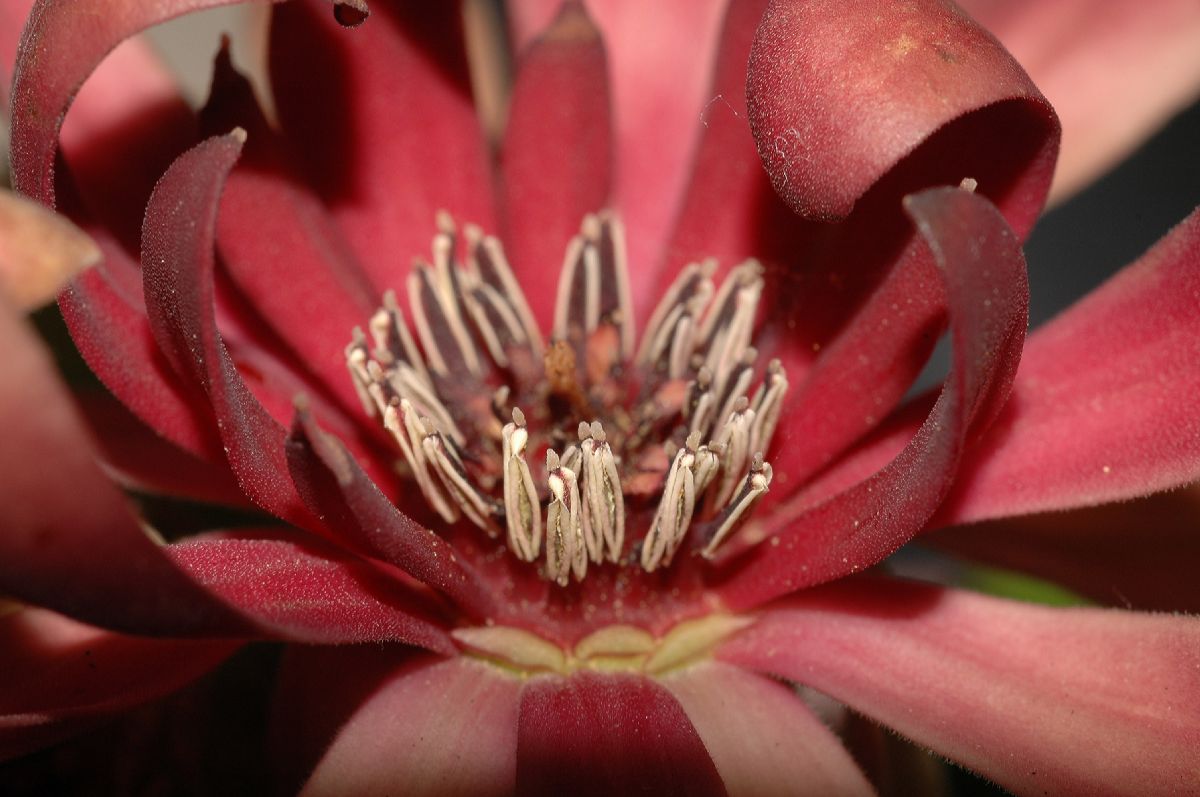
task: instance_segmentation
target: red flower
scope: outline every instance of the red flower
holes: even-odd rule
[[[101,469],[45,355],[11,312],[0,317],[3,340],[0,589],[26,604],[1,618],[0,749],[12,756],[182,686],[252,639],[291,642],[277,681],[277,732],[310,793],[869,793],[874,786],[793,685],[816,689],[1018,793],[1194,792],[1200,773],[1200,624],[1192,617],[1112,609],[1035,607],[866,572],[919,534],[957,524],[1105,504],[1187,485],[1199,478],[1200,214],[1025,344],[1027,289],[1020,245],[1046,199],[1060,134],[1052,108],[999,43],[958,9],[936,2],[710,2],[600,8],[598,28],[580,3],[567,2],[520,57],[502,141],[489,150],[472,106],[458,4],[387,6],[349,33],[321,5],[283,4],[273,15],[271,68],[279,126],[269,124],[224,55],[198,125],[135,50],[76,107],[85,118],[58,136],[71,95],[115,43],[155,22],[214,2],[75,3],[37,3],[19,46],[12,94],[14,187],[76,219],[104,255],[58,297],[77,348],[119,402],[88,408],[103,459],[127,486],[258,508],[281,522],[257,530],[210,531],[166,544],[152,542]],[[1146,544],[1164,565],[1149,577],[1105,543],[1137,522],[1111,512],[1080,533],[1063,522],[944,530],[940,543],[1056,578],[1100,602],[1127,599],[1143,609],[1196,609],[1186,514],[1167,510]],[[942,329],[954,345],[951,370],[938,394],[902,401]],[[516,4],[517,38],[540,26],[538,4]],[[1172,563],[1157,531],[1187,547]]]

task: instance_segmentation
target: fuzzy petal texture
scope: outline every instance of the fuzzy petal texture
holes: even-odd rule
[[[844,576],[878,563],[920,531],[949,491],[968,437],[989,424],[1007,397],[1020,354],[1027,319],[1028,291],[1024,261],[1015,235],[987,199],[960,189],[942,188],[910,196],[904,204],[935,259],[945,281],[953,348],[951,371],[936,405],[906,447],[883,470],[814,508],[780,507],[765,520],[765,528],[742,538],[743,545],[752,545],[718,587],[723,597],[733,608],[746,608],[803,587]],[[738,551],[731,547],[729,559]]]
[[[967,176],[979,180],[980,190],[1001,208],[1012,227],[1024,237],[1043,206],[1057,151],[1059,132],[1053,110],[1011,56],[986,32],[946,0],[926,0],[898,5],[887,0],[873,0],[848,5],[840,0],[773,0],[757,33],[748,70],[747,103],[759,153],[779,195],[802,217],[829,220],[844,218],[868,189],[930,136],[955,121],[959,124],[942,132],[943,143],[935,157],[928,157],[929,184],[955,184]]]
[[[170,693],[214,667],[237,649],[237,643],[158,640],[126,636],[91,627],[43,609],[19,609],[0,618],[0,669],[5,673],[0,683],[0,760],[21,755],[52,743],[109,716]]]
[[[871,795],[875,792],[837,737],[813,714],[790,687],[718,661],[695,665],[667,678],[663,682],[680,703],[708,749],[730,797],[771,797],[782,794],[819,797],[825,795]]]
[[[1011,402],[984,442],[971,451],[954,494],[938,516],[941,523],[954,523],[1092,505],[1144,495],[1200,480],[1200,263],[1200,211],[1195,211],[1141,258],[1031,336],[1023,354]]]
[[[567,677],[546,676],[530,680],[522,691],[517,751],[517,792],[524,797],[539,795],[602,795],[640,793],[660,795],[723,795],[727,793],[705,745],[678,701],[662,685],[639,675],[597,673],[584,670]]]
[[[1001,40],[1053,105],[1063,124],[1063,144],[1050,199],[1064,199],[1124,156],[1168,118],[1200,95],[1200,6],[1190,0],[1160,0],[1150,4],[1135,0],[1015,0],[957,0],[967,11]]]
[[[366,660],[365,652],[353,652],[339,671],[350,675],[365,674],[371,690],[333,739],[301,793],[307,797],[322,795],[406,795],[436,797],[500,797],[514,792],[517,739],[517,720],[521,682],[485,664],[458,657],[443,661],[420,659],[380,674],[378,666]],[[299,714],[297,730],[303,732],[308,724],[323,725],[323,717]],[[325,659],[337,667],[337,657],[327,654]]]
[[[1019,794],[1104,795],[1185,793],[1194,788],[1200,767],[1200,621],[1192,617],[1147,615],[1111,610],[1045,608],[902,582],[860,580],[809,591],[773,605],[756,625],[730,640],[717,652],[721,659],[810,685]]]

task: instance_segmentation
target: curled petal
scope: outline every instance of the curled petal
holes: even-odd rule
[[[945,0],[924,0],[901,4],[880,0],[847,4],[838,0],[772,0],[755,40],[748,71],[747,102],[758,151],[779,195],[804,218],[835,220],[845,217],[872,185],[938,132],[937,147],[921,149],[916,177],[923,185],[956,184],[967,176],[979,180],[979,190],[995,202],[1019,235],[1027,234],[1043,205],[1057,153],[1059,130],[1054,112],[1022,70],[993,37]]]
[[[1027,322],[1028,289],[1023,258],[1015,235],[987,199],[960,189],[941,188],[910,196],[904,204],[942,272],[949,309],[953,351],[952,368],[937,402],[915,435],[891,462],[867,479],[813,508],[780,506],[769,518],[754,547],[738,562],[732,562],[719,589],[731,606],[747,607],[793,590],[852,573],[875,564],[913,537],[925,524],[949,491],[968,436],[988,426],[1005,400],[1017,365]]]
[[[20,609],[0,618],[0,669],[5,673],[0,682],[0,759],[22,755],[56,741],[116,713],[167,694],[205,673],[235,651],[239,643],[163,640],[132,637],[96,629],[43,609]]]
[[[720,659],[808,684],[1018,793],[1049,793],[1066,795],[1171,794],[1194,787],[1200,759],[1200,620],[1190,617],[1143,615],[1114,610],[1052,609],[911,584],[864,579],[808,591],[769,607],[758,624],[727,642],[717,653]]]
[[[517,792],[523,795],[604,795],[643,792],[666,795],[725,795],[725,788],[701,737],[676,699],[662,685],[638,675],[601,674],[584,670],[568,678],[546,676],[529,681],[521,695],[517,753]]]
[[[875,792],[840,741],[803,703],[793,689],[737,667],[719,662],[711,662],[690,667],[665,679],[664,684],[679,701],[711,755],[728,793],[736,797],[755,795],[871,795]]]
[[[956,489],[937,519],[951,523],[1091,505],[1144,495],[1200,479],[1200,233],[1200,209],[1189,216],[1140,259],[1031,336],[1014,385],[1012,401],[982,444],[970,452]]]

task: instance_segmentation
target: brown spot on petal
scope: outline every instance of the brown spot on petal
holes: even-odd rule
[[[102,253],[90,237],[65,218],[28,199],[0,189],[0,291],[24,310],[31,310],[51,301],[66,284],[81,271],[99,262]]]
[[[351,28],[358,27],[369,17],[370,13],[368,6],[363,0],[334,0],[334,16],[336,21],[344,27]]]

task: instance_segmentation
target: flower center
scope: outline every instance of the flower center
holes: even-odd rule
[[[521,560],[534,563],[544,551],[544,575],[563,586],[605,562],[653,570],[670,565],[693,527],[692,548],[707,559],[747,518],[770,484],[773,470],[764,458],[779,418],[788,379],[778,361],[771,361],[753,393],[757,352],[750,344],[763,282],[760,265],[750,260],[734,268],[717,289],[714,260],[686,265],[657,305],[635,352],[623,224],[608,211],[587,216],[567,248],[558,288],[551,343],[546,346],[498,240],[468,225],[462,237],[447,214],[439,214],[432,264],[417,260],[406,287],[418,346],[391,290],[368,325],[372,344],[357,327],[346,350],[347,364],[366,411],[389,431],[428,505],[449,524],[464,516],[493,538],[505,534],[508,549]]]

